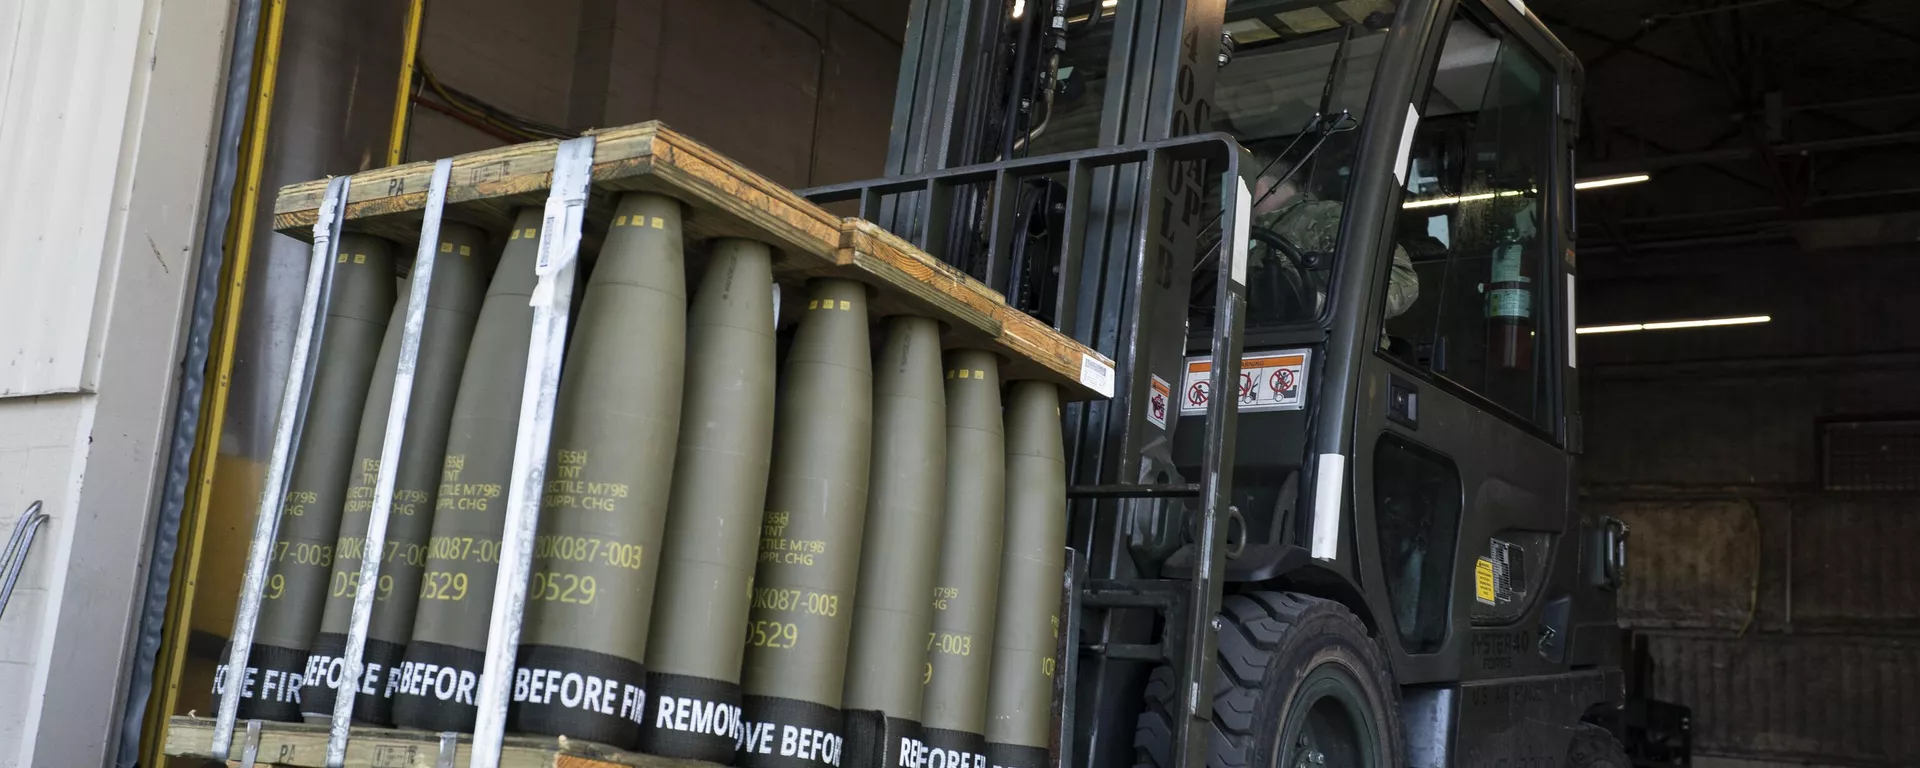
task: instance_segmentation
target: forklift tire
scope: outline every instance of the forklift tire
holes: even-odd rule
[[[1383,652],[1358,619],[1339,603],[1291,593],[1263,591],[1226,596],[1219,617],[1218,666],[1213,683],[1212,731],[1206,766],[1210,768],[1386,768],[1406,765],[1397,690]],[[1173,768],[1177,677],[1173,667],[1161,666],[1151,674],[1146,693],[1146,706],[1135,727],[1136,765],[1142,768]]]
[[[1567,765],[1571,768],[1633,768],[1633,764],[1618,739],[1607,728],[1591,723],[1581,723],[1575,727],[1568,754]]]

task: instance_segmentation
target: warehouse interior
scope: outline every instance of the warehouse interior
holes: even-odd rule
[[[1578,168],[1581,178],[1649,172],[1651,182],[1583,192],[1578,201],[1583,326],[1767,315],[1765,325],[1588,335],[1581,340],[1587,430],[1582,500],[1632,525],[1633,565],[1621,608],[1627,624],[1649,637],[1657,695],[1693,706],[1695,749],[1706,764],[1906,765],[1920,760],[1920,736],[1900,724],[1920,690],[1920,652],[1909,635],[1920,619],[1920,566],[1897,548],[1920,534],[1913,493],[1920,490],[1920,432],[1911,394],[1920,390],[1920,326],[1898,286],[1920,286],[1920,86],[1907,66],[1920,54],[1920,8],[1897,0],[1702,1],[1537,0],[1528,5],[1583,59],[1587,80]],[[534,4],[500,0],[430,2],[419,54],[438,80],[523,117],[573,129],[661,119],[783,183],[800,188],[880,175],[908,4],[883,0],[587,0]],[[432,159],[510,142],[436,107],[414,109],[405,159]],[[1276,20],[1254,4],[1229,3],[1229,19]],[[231,516],[232,546],[244,548],[247,517]],[[300,9],[342,21],[372,17]],[[303,253],[295,247],[285,268],[297,273]]]
[[[1644,182],[1585,190],[1577,196],[1581,403],[1580,504],[1631,526],[1631,564],[1619,604],[1622,625],[1646,640],[1654,695],[1691,707],[1693,764],[1707,768],[1888,767],[1920,764],[1920,575],[1920,562],[1903,548],[1920,536],[1920,319],[1909,307],[1920,276],[1920,4],[1904,0],[1529,0],[1524,5],[1578,55],[1586,73],[1576,162],[1580,179],[1646,174]],[[273,191],[286,184],[658,119],[783,185],[798,189],[882,176],[912,0],[480,0],[267,2],[254,75],[273,78],[271,102],[255,102],[242,149],[259,164],[259,182],[229,247],[251,266],[233,279],[240,308],[229,338],[231,387],[201,424],[210,482],[188,494],[167,616],[140,748],[143,764],[162,764],[159,730],[169,716],[213,710],[212,681],[231,627],[305,282],[308,245],[272,232]],[[1229,31],[1286,35],[1315,23],[1289,0],[1229,0]],[[0,630],[57,615],[34,594],[32,570]],[[1736,322],[1670,329],[1643,325],[1728,318]]]
[[[1903,550],[1914,534],[1916,334],[1901,286],[1920,284],[1914,172],[1920,169],[1920,89],[1895,63],[1920,53],[1920,9],[1907,2],[1730,2],[1726,3],[1562,2],[1532,4],[1562,39],[1580,54],[1588,72],[1582,176],[1632,169],[1654,175],[1652,183],[1585,192],[1579,201],[1581,263],[1585,269],[1580,325],[1601,326],[1673,319],[1771,316],[1767,324],[1582,336],[1582,392],[1588,426],[1582,502],[1630,521],[1634,558],[1621,619],[1648,637],[1659,695],[1692,706],[1696,751],[1744,764],[1901,765],[1920,760],[1920,742],[1893,712],[1920,692],[1920,660],[1911,634],[1920,604],[1920,574]]]

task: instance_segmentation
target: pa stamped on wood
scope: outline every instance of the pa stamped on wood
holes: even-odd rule
[[[716,768],[715,764],[653,756],[617,750],[597,744],[572,739],[509,735],[502,744],[501,765],[505,768]],[[436,768],[440,756],[439,734],[386,728],[354,727],[348,746],[346,765],[356,768]],[[256,764],[297,768],[325,768],[327,730],[324,725],[284,723],[262,723]],[[213,719],[181,716],[170,719],[165,740],[165,753],[171,756],[211,759]],[[470,765],[472,757],[471,734],[460,734],[454,757],[454,766]],[[236,764],[245,749],[245,727],[238,727],[228,754],[229,764]]]

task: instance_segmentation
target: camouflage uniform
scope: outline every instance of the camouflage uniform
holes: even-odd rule
[[[1340,201],[1304,199],[1273,212],[1256,216],[1252,222],[1254,226],[1269,229],[1283,236],[1303,253],[1316,252],[1329,255],[1334,252],[1343,205]],[[1419,282],[1408,253],[1396,243],[1386,301],[1385,317],[1392,318],[1404,313],[1419,297]],[[1321,279],[1310,277],[1303,283],[1315,293],[1316,314],[1324,303],[1326,287]],[[1269,255],[1287,273],[1296,272],[1293,263],[1279,253]]]

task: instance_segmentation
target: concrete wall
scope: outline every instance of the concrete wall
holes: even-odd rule
[[[1631,524],[1629,580],[1622,598],[1623,622],[1651,635],[1656,695],[1693,706],[1696,751],[1728,758],[1841,765],[1920,765],[1920,737],[1909,714],[1920,706],[1920,560],[1910,549],[1920,538],[1920,500],[1915,493],[1842,493],[1821,490],[1821,421],[1911,415],[1920,410],[1920,324],[1908,286],[1920,286],[1920,248],[1807,252],[1784,246],[1633,260],[1592,258],[1582,288],[1581,325],[1769,313],[1775,321],[1757,326],[1582,337],[1586,503]]]
[[[134,622],[141,589],[180,353],[179,342],[195,258],[211,139],[224,71],[230,4],[222,0],[69,1],[0,4],[0,89],[0,177],[10,180],[0,199],[0,377],[0,524],[9,530],[29,502],[39,499],[51,517],[31,551],[17,590],[0,621],[0,766],[86,766],[107,763],[116,742]]]
[[[444,0],[430,5],[420,55],[443,81],[517,114],[576,130],[661,119],[781,183],[797,187],[878,176],[884,157],[907,4],[898,0],[562,0],[533,4],[501,0]],[[408,150],[409,160],[425,160],[501,145],[505,141],[431,109],[416,109]]]

